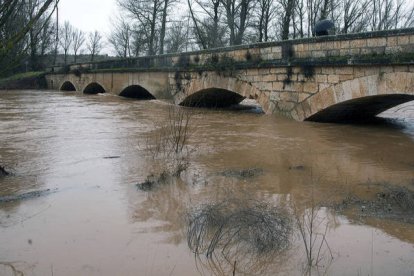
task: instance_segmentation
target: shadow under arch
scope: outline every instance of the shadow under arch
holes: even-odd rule
[[[119,95],[119,96],[127,98],[131,98],[135,99],[146,100],[156,99],[148,90],[139,85],[132,85],[123,89]]]
[[[76,91],[76,88],[73,83],[69,81],[66,81],[61,85],[60,90],[61,91]]]
[[[346,101],[330,106],[320,111],[305,119],[307,121],[337,123],[348,123],[366,121],[373,119],[377,115],[395,106],[414,100],[414,95],[402,94],[390,94],[388,95],[380,95],[368,96]]]
[[[83,91],[84,94],[93,94],[104,93],[106,92],[104,88],[100,84],[96,82],[92,82],[85,87]]]
[[[207,88],[209,89],[204,89],[194,93],[185,98],[179,105],[191,107],[219,108],[223,108],[238,104],[246,98],[239,94],[226,89],[218,88]]]

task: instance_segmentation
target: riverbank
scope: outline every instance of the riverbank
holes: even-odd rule
[[[45,77],[45,72],[41,71],[34,72],[29,72],[17,74],[4,79],[0,79],[0,90],[7,90],[28,89],[43,89],[47,88],[47,85]]]

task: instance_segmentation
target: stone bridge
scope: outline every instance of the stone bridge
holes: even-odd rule
[[[193,52],[127,59],[116,59],[100,62],[80,64],[52,68],[46,78],[50,89],[88,93],[112,93],[121,96],[142,99],[165,99],[184,106],[223,107],[239,103],[246,98],[256,100],[266,114],[281,114],[299,121],[308,120],[326,122],[335,122],[359,120],[374,116],[392,107],[414,99],[414,28],[406,29],[320,37],[238,46]]]

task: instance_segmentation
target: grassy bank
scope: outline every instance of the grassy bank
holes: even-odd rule
[[[47,87],[47,85],[45,77],[45,73],[42,71],[37,71],[35,72],[29,72],[17,74],[6,78],[0,79],[0,90],[23,89],[43,89]]]

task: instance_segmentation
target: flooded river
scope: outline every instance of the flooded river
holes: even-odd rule
[[[169,119],[170,104],[160,101],[137,101],[106,94],[89,96],[55,91],[0,91],[0,162],[11,174],[0,178],[0,275],[59,275],[301,275],[305,273],[336,275],[414,275],[414,224],[409,222],[389,216],[364,216],[364,210],[369,210],[380,195],[378,189],[391,186],[397,189],[414,190],[414,104],[408,104],[388,112],[384,117],[400,117],[391,124],[343,125],[296,122],[284,118],[243,111],[217,110],[198,110],[191,115],[188,148],[185,158],[187,169],[177,177],[168,176],[167,183],[146,189],[139,189],[136,184],[145,182],[151,174],[156,176],[166,165],[161,158],[155,158],[150,146],[158,138],[157,129]],[[244,249],[261,237],[250,237],[240,242],[225,243],[210,256],[194,254],[194,247],[188,246],[189,221],[211,204],[230,203],[233,211],[248,206],[265,211],[275,205],[292,227],[285,247],[273,255],[264,250]],[[306,269],[308,252],[304,246],[303,235],[315,240],[312,269]],[[300,233],[300,222],[311,217],[317,225],[314,235]],[[344,202],[358,203],[347,209]],[[246,233],[253,233],[249,227]]]

